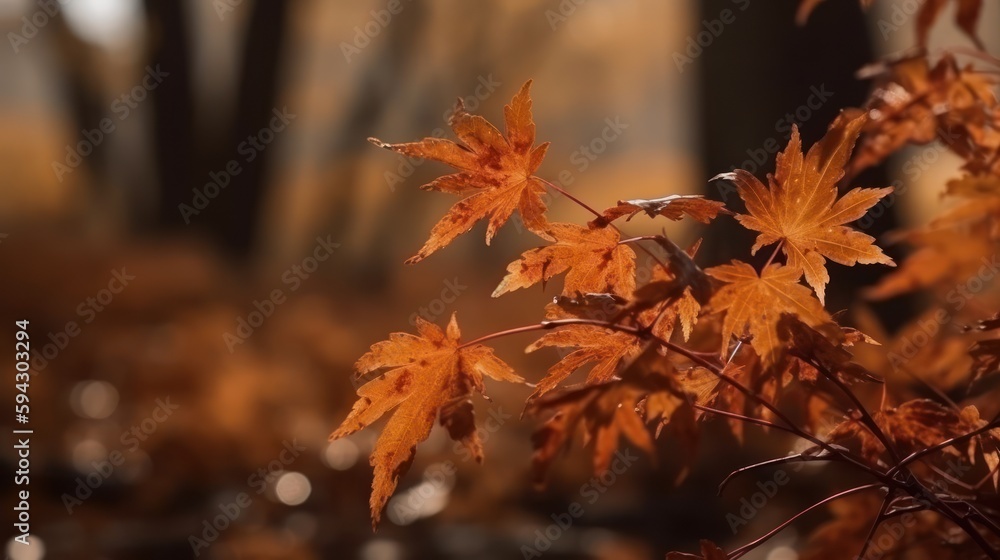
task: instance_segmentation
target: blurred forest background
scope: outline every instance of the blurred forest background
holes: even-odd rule
[[[553,142],[540,173],[598,208],[622,199],[694,193],[725,197],[707,178],[740,165],[761,175],[773,167],[773,146],[785,145],[790,120],[801,123],[806,142],[816,141],[841,107],[861,104],[870,85],[854,76],[867,63],[913,43],[911,21],[892,29],[879,26],[915,0],[886,0],[865,16],[855,0],[828,0],[805,27],[794,26],[796,0],[372,0],[349,2],[309,0],[0,0],[0,25],[7,43],[0,51],[0,338],[13,344],[14,320],[31,320],[32,547],[4,541],[9,559],[322,559],[523,558],[523,547],[541,547],[544,558],[645,559],[696,546],[697,538],[747,542],[826,490],[806,472],[792,479],[790,491],[732,534],[725,519],[754,488],[735,489],[716,499],[715,486],[730,469],[784,450],[760,445],[752,429],[742,449],[722,430],[707,429],[697,469],[678,488],[671,442],[663,439],[657,466],[641,457],[591,502],[580,488],[591,479],[589,459],[569,453],[547,490],[532,490],[529,470],[531,421],[518,419],[527,388],[496,387],[477,412],[490,423],[483,466],[463,460],[440,430],[422,446],[381,529],[372,534],[367,510],[373,430],[330,445],[326,439],[356,399],[350,375],[354,360],[389,332],[409,330],[417,314],[441,323],[457,311],[467,338],[538,320],[551,291],[527,290],[499,303],[488,298],[510,260],[539,240],[508,224],[487,251],[473,234],[417,266],[403,266],[453,198],[420,193],[417,188],[443,171],[369,146],[368,135],[394,142],[447,133],[446,114],[458,96],[495,123],[519,85],[531,77],[539,140]],[[712,231],[669,230],[683,244],[708,234],[701,262],[716,264],[747,250],[751,237],[723,219]],[[876,224],[873,233],[924,219],[938,187],[913,192]],[[497,351],[529,380],[538,379],[555,355],[523,355],[526,338],[499,341]],[[844,310],[855,293],[842,287],[868,285],[881,270],[868,267],[835,275],[827,308]],[[746,558],[795,560],[791,530]],[[555,538],[540,538],[575,501],[585,513]],[[890,167],[863,174],[859,186],[885,186],[900,174]],[[552,218],[580,220],[580,209],[556,199]],[[943,23],[932,37],[934,44],[965,44]],[[1000,8],[990,1],[981,28],[996,29]],[[3,468],[15,470],[15,452],[4,445]],[[238,514],[220,530],[215,520],[235,506]],[[0,387],[3,403],[13,402],[12,382]],[[12,360],[0,356],[1,367],[13,377]],[[933,163],[946,173],[955,167],[943,158]],[[882,306],[891,325],[897,308]],[[930,184],[944,176],[923,172]]]

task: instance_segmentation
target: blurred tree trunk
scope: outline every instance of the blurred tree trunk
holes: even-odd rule
[[[276,103],[279,84],[279,71],[289,3],[278,0],[257,0],[253,4],[242,55],[239,81],[232,104],[236,107],[230,133],[220,145],[200,146],[199,127],[195,124],[191,60],[193,55],[188,27],[189,16],[184,2],[146,0],[152,38],[150,65],[159,65],[171,75],[152,94],[154,105],[154,157],[160,182],[160,193],[155,230],[178,231],[189,226],[179,208],[181,204],[192,205],[193,189],[203,190],[211,172],[222,173],[230,160],[236,157],[241,169],[198,215],[189,217],[192,226],[204,231],[212,242],[238,260],[248,257],[254,245],[271,154],[269,149],[260,150],[251,161],[237,154],[239,145],[269,126]]]
[[[150,49],[150,65],[155,68],[159,65],[169,76],[151,94],[153,110],[152,147],[159,187],[159,196],[156,208],[156,219],[152,229],[159,231],[178,229],[186,225],[179,209],[180,204],[191,204],[192,189],[195,185],[195,134],[193,93],[190,61],[192,55],[188,30],[188,14],[183,1],[146,0],[145,5],[149,21]]]
[[[256,0],[245,37],[240,78],[235,93],[236,97],[232,139],[229,146],[224,146],[222,157],[211,171],[222,171],[233,156],[239,161],[242,171],[233,177],[231,183],[212,205],[217,206],[209,217],[213,236],[229,251],[238,257],[246,257],[253,248],[260,221],[260,211],[274,147],[268,146],[249,161],[241,155],[232,156],[241,144],[268,127],[273,116],[272,111],[282,109],[277,105],[277,96],[281,82],[279,72],[286,32],[287,17],[290,3],[282,0]]]

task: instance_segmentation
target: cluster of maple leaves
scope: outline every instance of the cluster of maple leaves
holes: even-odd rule
[[[485,345],[489,339],[533,331],[543,333],[526,350],[554,347],[571,349],[534,384],[525,412],[541,423],[533,439],[535,476],[540,485],[561,451],[578,438],[592,447],[594,471],[606,471],[622,440],[651,454],[662,430],[678,433],[683,461],[694,462],[700,421],[721,417],[739,440],[747,424],[792,434],[808,442],[806,451],[742,469],[732,476],[789,461],[839,462],[871,478],[871,483],[841,491],[807,510],[830,503],[835,518],[809,536],[803,558],[863,557],[891,521],[910,515],[905,536],[879,540],[881,558],[903,558],[912,550],[931,551],[932,558],[1000,557],[1000,421],[981,417],[981,408],[998,414],[988,381],[1000,366],[999,300],[983,289],[982,265],[1000,249],[1000,111],[994,78],[1000,61],[981,53],[993,73],[961,65],[950,52],[932,60],[923,50],[865,69],[877,82],[867,107],[842,111],[821,140],[805,150],[796,128],[765,181],[742,169],[715,177],[734,184],[745,209],[741,212],[700,196],[671,195],[651,200],[623,200],[601,213],[536,174],[549,143],[536,144],[529,80],[504,109],[504,133],[458,103],[449,123],[459,141],[437,138],[393,145],[373,138],[373,144],[405,155],[444,162],[457,170],[422,187],[462,197],[433,228],[427,242],[407,263],[418,263],[486,219],[486,243],[517,211],[526,228],[547,242],[511,262],[493,297],[563,276],[562,290],[545,309],[544,321],[463,342],[455,315],[444,328],[417,318],[417,334],[397,333],[376,344],[355,364],[358,377],[380,372],[358,390],[359,401],[331,438],[345,437],[391,413],[373,450],[372,522],[376,526],[398,482],[437,421],[479,461],[484,451],[476,429],[472,396],[485,393],[485,378],[523,384],[527,382]],[[844,188],[859,172],[907,146],[936,142],[963,160],[961,175],[947,184],[946,195],[958,202],[924,228],[895,235],[894,241],[916,247],[902,265],[867,292],[874,299],[920,290],[937,297],[936,318],[944,309],[948,319],[914,345],[913,328],[890,337],[864,308],[854,312],[855,328],[841,326],[824,307],[829,260],[847,267],[862,264],[895,265],[870,236],[851,226],[874,206],[894,203],[893,188]],[[729,214],[757,236],[750,256],[765,248],[766,263],[733,262],[704,268],[696,262],[698,243],[684,250],[664,235],[624,237],[618,224],[642,215],[652,220],[693,219],[706,225]],[[584,225],[548,221],[545,197],[547,189],[558,190],[594,216]],[[699,556],[672,552],[669,558],[737,559],[784,528],[787,524],[729,553],[705,541]],[[958,23],[973,38],[981,1],[959,0]],[[928,0],[917,19],[921,44],[945,0]],[[980,277],[979,289],[963,299],[961,309],[945,308],[951,289]],[[648,253],[658,263],[647,282],[637,286],[636,251]],[[587,372],[585,383],[566,387],[565,380],[580,369]],[[803,0],[800,16],[804,18],[820,1]],[[966,465],[960,473],[945,471],[954,459]],[[975,328],[959,332],[950,325],[962,320]]]

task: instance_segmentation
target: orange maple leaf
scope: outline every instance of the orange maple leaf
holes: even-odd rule
[[[396,409],[377,441],[370,458],[374,473],[370,503],[373,527],[377,526],[389,498],[395,489],[400,476],[407,471],[414,457],[416,445],[427,438],[436,419],[447,429],[451,438],[461,443],[478,462],[483,456],[482,443],[476,431],[471,398],[474,392],[484,393],[483,375],[501,381],[524,383],[523,379],[515,374],[512,368],[495,356],[492,349],[478,344],[462,347],[456,318],[453,314],[446,330],[417,317],[418,336],[406,333],[392,333],[389,340],[376,343],[354,366],[359,376],[382,368],[390,368],[382,376],[366,383],[358,391],[359,399],[346,419],[331,436],[331,440],[347,436],[369,425],[391,410]]]
[[[984,50],[984,46],[976,32],[976,27],[982,11],[983,0],[955,0],[957,7],[955,18],[956,23],[975,44],[980,50]],[[927,41],[930,29],[944,7],[951,0],[927,0],[920,6],[916,23],[918,44],[923,47],[927,45]],[[813,10],[825,0],[801,0],[796,16],[796,20],[799,25],[805,24]],[[872,5],[875,0],[860,0],[862,7],[866,9]]]
[[[949,439],[960,436],[987,425],[986,421],[981,418],[977,408],[970,405],[962,409],[950,408],[929,399],[917,399],[906,402],[895,408],[885,408],[872,414],[873,419],[897,450],[905,454],[932,447]],[[853,440],[859,442],[861,455],[870,462],[877,463],[885,452],[884,444],[858,419],[848,418],[838,425],[828,434],[827,439],[830,443],[843,444]],[[961,457],[975,450],[980,439],[993,437],[992,433],[941,449],[943,453]]]
[[[568,270],[562,294],[571,296],[577,293],[609,293],[624,297],[630,297],[635,288],[635,253],[630,247],[619,244],[621,234],[614,228],[591,228],[565,223],[551,223],[550,231],[556,240],[554,244],[525,251],[519,259],[507,265],[507,274],[492,294],[494,297],[547,280]]]
[[[881,198],[892,192],[892,188],[872,189],[854,188],[837,201],[837,183],[842,178],[854,144],[865,121],[865,116],[850,118],[843,112],[831,125],[828,133],[803,156],[798,127],[793,127],[790,141],[784,152],[778,154],[775,174],[768,176],[770,189],[748,171],[740,170],[717,176],[734,182],[749,214],[735,216],[744,227],[761,232],[751,251],[753,255],[762,247],[780,242],[789,266],[803,271],[807,282],[813,287],[822,303],[829,278],[824,262],[827,258],[844,265],[879,263],[894,266],[894,262],[873,244],[876,239],[842,224],[858,219]]]
[[[546,474],[559,453],[571,443],[574,433],[581,432],[584,445],[593,444],[593,467],[595,474],[602,474],[610,468],[620,441],[624,438],[655,459],[653,438],[643,419],[640,403],[651,396],[677,392],[669,378],[662,375],[650,375],[609,381],[598,384],[570,388],[538,399],[529,404],[528,412],[533,416],[549,413],[549,417],[533,435],[533,471],[536,485],[544,485]]]
[[[595,325],[567,325],[544,335],[527,347],[526,352],[532,352],[545,347],[573,348],[574,350],[550,367],[545,377],[537,385],[531,400],[553,389],[575,371],[593,362],[587,378],[587,384],[606,382],[614,378],[620,363],[624,360],[638,354],[641,349],[641,340],[633,334],[618,331]],[[572,316],[554,305],[549,305],[547,315],[548,319],[559,319]]]
[[[650,217],[662,216],[675,221],[681,220],[685,214],[703,223],[708,224],[720,213],[731,213],[724,208],[724,203],[707,199],[700,195],[672,195],[656,199],[645,199],[619,200],[615,206],[605,210],[601,216],[589,223],[594,226],[605,226],[622,217],[627,215],[626,221],[631,220],[637,213],[644,212]]]
[[[811,327],[833,321],[821,304],[806,287],[798,282],[802,272],[795,268],[774,263],[767,266],[759,276],[750,264],[734,260],[731,264],[716,266],[704,271],[709,275],[725,283],[710,300],[709,305],[713,312],[727,312],[722,327],[722,343],[721,354],[725,356],[732,336],[740,336],[746,331],[753,336],[752,347],[766,365],[774,364],[782,346],[777,325],[783,313],[792,313]]]
[[[506,137],[482,116],[468,114],[460,98],[448,122],[462,144],[450,140],[433,137],[410,143],[390,144],[374,138],[368,139],[376,145],[412,157],[441,161],[460,171],[439,178],[421,188],[461,195],[471,195],[454,205],[433,228],[430,237],[417,254],[405,262],[416,263],[449,244],[457,237],[471,229],[476,222],[489,216],[486,238],[487,244],[517,208],[527,229],[547,239],[552,239],[547,232],[546,206],[542,196],[545,190],[544,183],[533,174],[542,162],[549,143],[534,146],[535,126],[532,116],[529,79],[504,109]]]
[[[996,91],[997,77],[977,70],[970,65],[961,67],[953,54],[944,54],[934,65],[923,52],[905,54],[867,67],[858,73],[864,78],[876,78],[876,85],[866,105],[870,120],[864,127],[864,135],[848,168],[848,176],[854,176],[869,166],[876,165],[908,143],[925,144],[937,139],[968,162],[965,167],[970,170],[988,171],[990,157],[1000,146],[1000,104]]]

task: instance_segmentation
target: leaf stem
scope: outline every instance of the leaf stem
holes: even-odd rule
[[[730,560],[736,560],[754,548],[772,537],[807,513],[819,507],[828,503],[855,493],[871,489],[883,487],[881,483],[871,483],[846,490],[825,498],[793,516],[764,535],[734,550],[730,555]]]
[[[887,474],[893,476],[908,464],[921,458],[922,457],[978,435],[987,431],[1000,427],[1000,420],[994,419],[993,421],[977,429],[962,435],[953,437],[927,448],[916,451],[901,460],[898,465],[889,470]]]
[[[602,214],[561,187],[545,179],[536,176],[537,179],[549,187],[558,192],[583,208],[594,214],[597,217],[601,217]]]
[[[782,238],[778,243],[774,249],[770,256],[760,271],[762,272],[772,263],[778,254],[779,251],[783,246],[786,241]]]
[[[729,474],[718,486],[717,494],[721,495],[725,488],[735,477],[759,468],[778,465],[798,461],[808,462],[819,461],[831,461],[838,460],[840,456],[832,455],[807,455],[802,453],[795,454],[763,461],[736,469]]]

